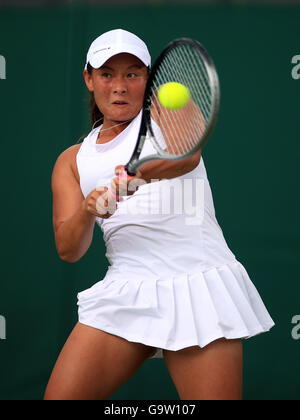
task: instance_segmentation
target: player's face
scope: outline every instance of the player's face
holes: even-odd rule
[[[110,58],[100,69],[93,69],[89,90],[94,91],[95,100],[105,119],[115,122],[120,122],[130,120],[136,117],[140,111],[142,107],[145,89],[148,76],[147,67],[136,57],[130,54],[122,53]]]

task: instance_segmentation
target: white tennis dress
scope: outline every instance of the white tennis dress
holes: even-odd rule
[[[199,165],[192,171],[180,177],[150,183],[140,186],[136,192],[119,203],[116,211],[109,219],[95,218],[103,233],[109,264],[105,277],[90,288],[77,294],[79,322],[124,338],[129,341],[142,343],[158,348],[153,357],[163,357],[162,349],[176,350],[195,345],[202,347],[219,338],[248,338],[269,330],[274,324],[246,270],[229,249],[216,219],[212,195],[202,156]],[[77,155],[77,164],[80,177],[80,186],[85,197],[98,186],[109,186],[111,179],[115,177],[115,166],[127,163],[135,146],[141,119],[141,112],[124,131],[110,142],[103,144],[96,144],[100,127],[93,129],[83,142]],[[151,143],[147,138],[142,155],[156,154]],[[164,143],[158,127],[153,121],[156,135]]]

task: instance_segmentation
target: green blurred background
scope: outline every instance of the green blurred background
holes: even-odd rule
[[[154,59],[169,41],[180,36],[192,37],[203,43],[213,57],[219,73],[222,92],[220,116],[216,129],[203,154],[214,197],[217,217],[230,247],[244,265],[262,297],[276,325],[270,332],[245,341],[244,399],[298,399],[300,386],[300,342],[292,338],[292,317],[300,313],[299,254],[299,195],[298,176],[300,152],[299,137],[299,103],[300,81],[292,78],[292,57],[300,53],[300,7],[296,5],[252,5],[245,2],[218,2],[204,5],[193,2],[141,1],[137,4],[100,4],[89,2],[66,2],[35,7],[7,6],[0,1],[0,54],[6,59],[6,80],[0,80],[1,161],[0,170],[2,183],[0,315],[6,318],[6,339],[0,340],[0,399],[41,400],[58,354],[77,320],[77,293],[91,286],[104,276],[108,264],[104,256],[104,245],[100,229],[96,226],[93,242],[88,252],[79,262],[72,264],[61,261],[56,252],[52,222],[51,172],[58,155],[90,130],[87,92],[82,75],[87,49],[96,36],[110,29],[121,28],[134,32],[146,41]],[[162,358],[147,361],[137,373],[109,399],[179,399],[178,395]]]

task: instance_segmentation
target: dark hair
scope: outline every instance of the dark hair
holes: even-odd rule
[[[104,117],[102,113],[99,109],[97,105],[95,100],[94,93],[89,91],[90,95],[89,103],[90,111],[90,120],[93,128],[95,128],[99,126],[102,122]],[[88,62],[87,66],[87,70],[90,76],[91,74],[92,76],[93,67]],[[82,136],[81,136],[77,142],[78,143],[83,140],[86,136],[86,134]]]
[[[94,129],[95,128],[101,124],[103,118],[103,114],[102,113],[99,109],[95,101],[94,93],[92,92],[90,92],[90,119],[93,127],[95,125]],[[87,70],[90,76],[92,73],[93,68],[88,62],[87,66]],[[97,124],[94,124],[96,123],[97,121]]]

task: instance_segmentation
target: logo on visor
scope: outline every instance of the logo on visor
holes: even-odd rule
[[[103,48],[98,50],[93,53],[94,54],[98,53],[98,52],[111,49],[111,47],[105,47],[107,48]]]

